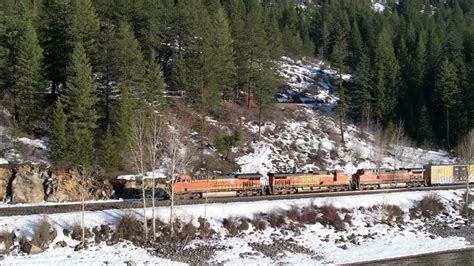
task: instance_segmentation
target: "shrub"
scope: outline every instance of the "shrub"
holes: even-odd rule
[[[268,220],[271,227],[276,228],[281,228],[286,223],[285,221],[285,217],[282,215],[276,212],[272,212],[268,217]]]
[[[327,226],[332,226],[334,227],[336,231],[342,231],[346,229],[346,226],[343,220],[338,213],[339,211],[337,208],[332,205],[325,205],[319,208],[320,215],[319,220],[319,221],[322,225]]]
[[[46,217],[43,218],[34,225],[33,233],[32,244],[43,249],[47,247],[52,241],[56,236],[56,232]]]
[[[313,207],[303,207],[301,211],[301,215],[300,219],[301,223],[306,224],[316,224],[317,222],[317,213]]]
[[[234,236],[236,236],[238,232],[238,229],[237,224],[234,218],[230,217],[231,218],[224,218],[222,223],[224,228],[228,230],[229,235]]]
[[[462,199],[460,209],[460,215],[465,216],[472,216],[472,215],[474,212],[473,210],[469,208],[469,204],[470,206],[474,201],[474,195],[470,194],[468,200],[467,204],[466,201],[466,192],[464,192],[462,196]],[[467,212],[469,213],[466,213]]]
[[[294,206],[291,209],[286,211],[286,217],[292,221],[297,222],[301,221],[300,220],[300,212],[298,208]]]
[[[199,235],[202,238],[207,238],[211,236],[212,235],[212,231],[210,227],[210,223],[203,217],[199,217],[198,219],[199,225],[198,229]]]
[[[134,215],[129,213],[122,216],[118,222],[114,236],[114,240],[127,240],[131,241],[138,244],[143,237],[143,226],[142,222],[138,220],[138,218]]]
[[[431,218],[436,216],[444,210],[445,210],[445,208],[441,201],[436,195],[432,194],[426,196],[413,207],[410,210],[410,216],[413,220],[413,218],[418,218],[422,217],[427,218]]]
[[[1,241],[4,245],[6,251],[8,251],[14,244],[15,234],[12,230],[12,232],[6,231],[2,231],[4,232],[0,232],[0,243]]]
[[[382,206],[383,213],[382,222],[383,223],[391,225],[394,222],[398,224],[403,224],[404,214],[403,210],[398,206],[396,205],[387,204]]]
[[[240,218],[239,220],[240,222],[238,228],[238,230],[239,232],[248,230],[249,228],[249,220],[246,218]]]
[[[253,220],[251,220],[251,223],[254,228],[254,230],[261,231],[266,229],[266,224],[264,220],[259,216],[254,216]]]
[[[176,240],[178,240],[186,244],[190,241],[194,239],[196,236],[197,229],[192,223],[192,221],[191,221],[187,223],[183,225],[182,225],[181,229],[177,232],[176,236]]]

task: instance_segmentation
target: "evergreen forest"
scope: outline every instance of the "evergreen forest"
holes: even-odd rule
[[[163,113],[170,107],[165,96],[171,92],[183,92],[185,104],[201,114],[219,114],[225,107],[224,102],[232,101],[244,108],[262,111],[272,108],[281,85],[277,72],[281,55],[294,58],[315,57],[325,60],[339,71],[353,75],[353,81],[337,83],[337,93],[341,96],[335,112],[342,118],[360,125],[368,123],[390,129],[402,120],[407,134],[418,143],[450,148],[474,126],[474,0],[388,0],[384,12],[374,11],[371,0],[80,0],[1,0],[0,5],[0,106],[10,114],[8,122],[18,135],[49,136],[53,161],[86,165],[100,165],[110,169],[119,169],[128,151],[127,142],[135,116],[142,112]]]

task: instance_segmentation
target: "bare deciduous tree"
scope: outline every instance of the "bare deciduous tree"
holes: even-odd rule
[[[147,129],[146,125],[147,123],[146,114],[142,111],[138,111],[138,112],[132,122],[132,125],[128,139],[129,148],[131,153],[131,161],[136,173],[141,176],[141,183],[143,203],[144,227],[144,233],[145,241],[148,240],[148,230],[146,214],[146,191],[145,182],[144,178],[146,173],[146,161],[145,161],[147,149],[146,136]]]
[[[163,136],[162,135],[162,120],[160,114],[152,111],[148,116],[148,130],[145,131],[145,135],[147,150],[149,158],[149,164],[152,176],[152,222],[153,240],[156,240],[156,224],[155,201],[155,187],[156,189],[155,170],[159,167],[158,163],[160,155],[160,151],[162,147]]]
[[[165,142],[164,149],[167,154],[169,158],[169,162],[168,169],[170,180],[170,197],[171,201],[170,208],[170,231],[172,237],[174,234],[173,226],[175,195],[175,184],[179,175],[188,172],[191,163],[194,159],[195,153],[188,144],[186,146],[186,133],[179,120],[173,119],[170,123],[170,127],[168,130]]]
[[[457,156],[465,163],[467,164],[466,190],[465,197],[465,209],[466,207],[465,213],[468,219],[469,211],[469,195],[470,191],[469,186],[470,177],[474,176],[474,167],[469,165],[470,164],[474,163],[474,129],[471,129],[469,133],[462,137],[457,146],[456,151]]]
[[[399,165],[403,165],[403,158],[404,158],[408,148],[410,146],[410,142],[406,136],[405,137],[404,125],[403,121],[400,120],[395,127],[391,140],[390,139],[394,153],[394,168],[397,169]]]
[[[74,168],[74,172],[76,172],[79,176],[80,178],[81,200],[82,209],[81,207],[81,226],[82,232],[81,239],[83,248],[84,248],[86,247],[85,238],[85,196],[87,192],[87,188],[86,185],[91,176],[93,171],[91,167],[89,166],[88,166],[81,165]]]

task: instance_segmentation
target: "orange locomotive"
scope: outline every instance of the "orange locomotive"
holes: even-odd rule
[[[252,173],[250,174],[238,174],[222,176],[206,177],[179,176],[175,183],[175,193],[183,199],[195,198],[194,199],[202,198],[204,193],[229,192],[236,192],[237,196],[262,195],[264,191],[260,181],[261,175],[257,173]]]
[[[351,190],[351,178],[342,170],[336,170],[334,171],[318,171],[311,173],[297,173],[285,174],[281,173],[275,174],[269,174],[269,180],[270,190],[272,194],[279,194],[296,193],[301,190],[307,190],[311,191],[316,190],[325,190],[334,191]]]
[[[360,169],[354,174],[352,178],[354,189],[358,189],[362,190],[367,189],[377,189],[387,187],[418,187],[425,186],[426,184],[424,176],[425,169],[401,169],[397,170],[379,169],[375,169],[369,168],[367,169]]]

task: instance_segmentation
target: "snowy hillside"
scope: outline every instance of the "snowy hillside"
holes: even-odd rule
[[[24,136],[18,137],[13,136],[12,132],[12,127],[5,122],[11,115],[4,109],[0,111],[0,164],[23,162],[27,161],[47,163],[49,155],[48,152],[48,141],[46,138],[42,139],[32,139]]]
[[[341,143],[339,125],[332,112],[338,98],[335,94],[331,83],[338,73],[330,69],[324,69],[324,65],[317,61],[308,62],[294,61],[283,56],[281,66],[280,75],[288,81],[288,91],[278,94],[276,108],[279,116],[271,121],[265,122],[262,128],[262,136],[260,140],[252,141],[241,145],[241,155],[235,160],[241,167],[241,172],[251,172],[288,171],[295,168],[299,170],[344,168],[347,172],[352,173],[358,168],[368,167],[407,168],[420,167],[428,163],[446,163],[454,161],[449,153],[442,151],[432,151],[409,147],[384,143],[379,145],[376,138],[371,134],[362,139],[360,128],[352,124],[348,124],[345,131],[345,143]],[[258,134],[258,125],[254,122],[247,122],[244,127],[254,135]],[[340,76],[345,80],[350,80],[352,76],[344,74]]]

